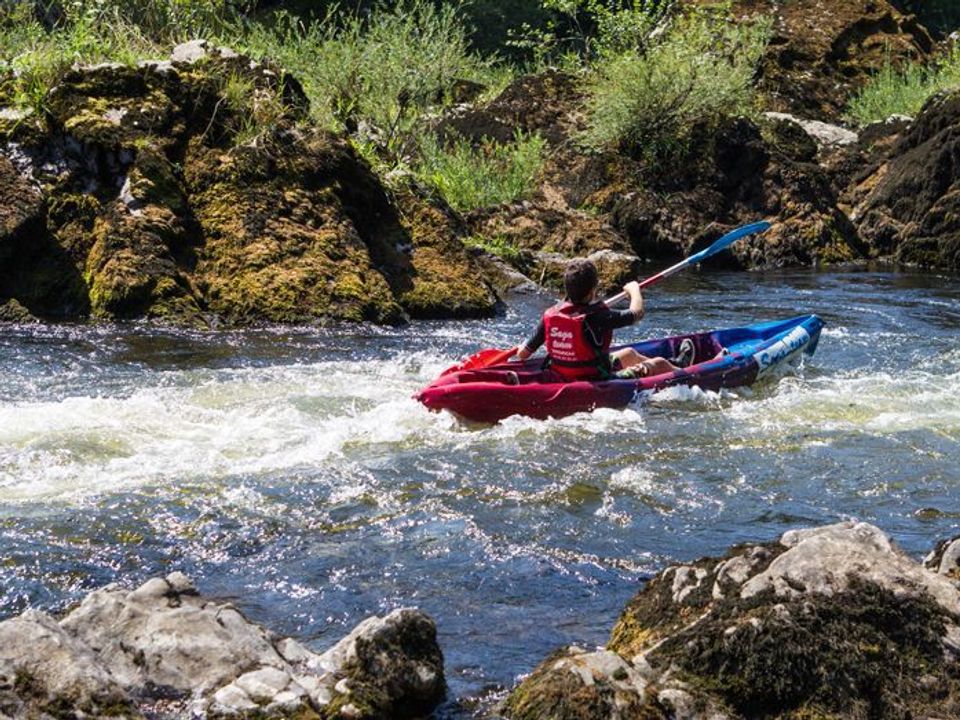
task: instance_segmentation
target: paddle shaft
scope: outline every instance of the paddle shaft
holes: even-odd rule
[[[747,236],[765,232],[770,226],[770,222],[762,221],[737,228],[726,234],[707,248],[683,260],[671,267],[639,283],[640,287],[644,288],[689,266],[700,262],[724,250],[738,240]],[[627,297],[627,292],[622,292],[604,301],[608,306],[621,301]]]
[[[672,275],[681,270],[691,263],[689,258],[688,258],[667,269],[640,282],[639,286],[641,289],[649,286],[663,279]],[[624,290],[618,294],[604,301],[605,305],[613,305],[627,298],[629,296]]]

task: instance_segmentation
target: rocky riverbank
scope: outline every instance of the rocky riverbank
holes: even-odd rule
[[[0,624],[0,718],[171,718],[198,717],[293,718],[399,718],[424,716],[444,697],[443,660],[432,619],[413,609],[396,610],[383,617],[370,617],[325,653],[316,654],[293,639],[282,639],[248,620],[232,604],[203,599],[186,576],[177,573],[153,579],[131,592],[114,585],[94,592],[60,621],[35,609]]]
[[[379,177],[347,139],[312,127],[308,99],[296,78],[278,67],[197,40],[177,48],[169,60],[73,67],[49,90],[42,115],[10,106],[0,85],[0,319],[147,318],[197,326],[342,320],[392,323],[411,318],[485,317],[495,312],[505,291],[528,279],[554,286],[568,257],[594,254],[608,287],[702,247],[732,227],[766,217],[776,222],[769,234],[738,245],[720,261],[734,268],[823,265],[876,259],[960,270],[954,190],[960,174],[950,160],[960,116],[959,95],[937,96],[916,119],[900,118],[868,128],[843,127],[843,108],[871,74],[888,64],[928,59],[940,51],[925,28],[884,0],[845,0],[826,9],[822,0],[782,3],[735,2],[735,17],[773,16],[773,33],[757,85],[766,113],[693,129],[682,162],[654,165],[626,148],[587,153],[576,139],[584,126],[585,96],[581,78],[554,70],[520,78],[494,99],[459,105],[429,122],[441,136],[506,142],[518,131],[541,134],[550,151],[531,198],[459,215],[409,176]],[[503,261],[474,249],[476,245],[511,247]]]
[[[605,648],[566,647],[550,656],[512,691],[495,713],[512,719],[599,720],[618,718],[713,720],[744,718],[923,718],[944,720],[960,717],[960,538],[941,542],[921,565],[907,556],[880,530],[866,523],[849,523],[787,532],[776,542],[734,548],[725,556],[667,568],[649,581],[622,613]],[[0,624],[0,717],[180,718],[185,717],[295,718],[409,718],[428,716],[445,696],[444,667],[433,620],[416,610],[405,609],[365,620],[327,652],[315,653],[294,639],[282,639],[246,619],[234,605],[203,598],[185,575],[174,573],[129,591],[115,585],[93,592],[60,620],[33,609]]]
[[[849,522],[831,526],[786,532],[778,542],[734,548],[724,558],[706,558],[662,571],[630,602],[613,629],[608,646],[598,650],[567,646],[546,659],[504,702],[504,714],[511,719],[670,718],[717,720],[724,718],[958,718],[960,710],[960,539],[941,543],[922,565],[905,556],[876,526]]]
[[[412,186],[391,194],[345,139],[311,128],[306,117],[308,102],[297,80],[281,69],[196,41],[176,48],[170,60],[74,68],[51,90],[46,117],[7,109],[0,115],[0,191],[5,199],[0,236],[0,304],[11,298],[41,318],[153,318],[204,326],[258,322],[294,323],[330,319],[391,323],[410,317],[482,317],[493,312],[498,300],[461,241],[463,232],[456,218]]]

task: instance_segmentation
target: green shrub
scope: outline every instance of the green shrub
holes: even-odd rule
[[[158,54],[156,46],[141,34],[136,26],[129,26],[119,23],[102,23],[92,16],[82,15],[47,33],[37,25],[27,25],[0,52],[0,64],[15,73],[12,89],[13,104],[42,111],[49,91],[55,84],[59,76],[75,63],[117,62],[131,64],[143,57]]]
[[[272,26],[254,24],[242,41],[243,49],[256,57],[272,57],[301,80],[310,99],[316,120],[327,127],[355,131],[362,125],[367,125],[383,147],[397,150],[423,113],[449,102],[447,94],[458,79],[485,83],[495,78],[503,84],[502,71],[496,72],[492,63],[469,50],[465,25],[455,5],[438,5],[428,0],[402,0],[391,9],[381,4],[365,17],[329,14],[326,18],[305,24],[296,17],[280,13]]]
[[[244,15],[254,4],[253,0],[74,0],[63,4],[66,22],[72,24],[87,21],[99,27],[116,26],[124,28],[136,28],[139,34],[153,41],[164,43],[176,43],[199,37],[206,37],[224,33],[229,28],[235,28],[241,21]]]
[[[898,70],[890,61],[877,73],[851,101],[847,110],[847,117],[861,126],[886,119],[893,115],[916,116],[926,101],[934,94],[942,90],[960,86],[960,52],[956,49],[939,64],[929,67],[918,64],[910,64]]]
[[[483,236],[475,235],[465,239],[464,244],[470,247],[478,248],[490,254],[498,257],[510,264],[516,266],[522,263],[523,259],[523,252],[512,243],[505,237],[499,235],[487,238]]]
[[[466,139],[459,139],[445,145],[432,136],[425,137],[421,144],[421,155],[414,167],[415,174],[441,194],[450,206],[459,211],[467,211],[517,200],[529,195],[543,162],[545,142],[539,135],[525,135],[518,132],[513,143],[503,144],[489,141],[475,147]]]
[[[674,18],[667,29],[643,48],[605,55],[598,60],[589,83],[588,128],[581,138],[586,146],[597,149],[613,146],[657,160],[681,148],[691,129],[732,116],[751,113],[755,106],[754,76],[770,35],[769,19],[733,24],[728,21],[725,7],[696,8]]]

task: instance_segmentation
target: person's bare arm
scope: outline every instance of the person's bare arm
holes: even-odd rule
[[[644,302],[641,289],[638,282],[633,281],[624,286],[624,290],[630,298],[630,306],[629,308],[634,315],[636,322],[644,317]]]

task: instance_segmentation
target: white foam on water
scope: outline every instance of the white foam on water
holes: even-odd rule
[[[937,374],[923,369],[915,368],[901,373],[852,371],[813,379],[787,378],[778,383],[774,394],[759,401],[733,404],[725,411],[743,434],[770,435],[798,432],[810,433],[810,442],[824,442],[822,434],[855,432],[883,435],[922,430],[933,430],[944,436],[960,441],[960,372]]]
[[[655,392],[649,397],[650,401],[660,405],[665,405],[675,403],[689,403],[704,407],[721,407],[724,401],[736,399],[741,389],[734,390],[725,388],[718,391],[710,391],[704,390],[697,386],[674,386]]]
[[[848,338],[852,335],[846,326],[837,326],[833,327],[829,326],[822,329],[821,334],[824,337],[836,339],[843,339]]]
[[[162,373],[139,379],[154,386],[140,387],[121,397],[70,397],[60,401],[0,403],[0,499],[7,501],[41,501],[72,498],[174,480],[184,482],[240,474],[274,472],[315,464],[349,452],[351,445],[410,442],[426,443],[457,428],[451,416],[429,413],[409,397],[440,366],[405,357],[402,362],[349,367],[331,363],[236,370]]]
[[[225,370],[197,370],[148,373],[134,379],[139,385],[109,397],[83,396],[32,402],[0,403],[0,502],[80,501],[91,496],[141,487],[215,481],[228,477],[291,472],[335,462],[348,474],[351,461],[369,462],[374,455],[415,448],[488,446],[505,440],[558,435],[600,435],[627,425],[637,432],[643,432],[643,416],[636,412],[605,409],[544,422],[515,416],[494,427],[470,427],[447,413],[430,413],[412,398],[412,394],[454,361],[411,352],[384,363],[322,363]]]

